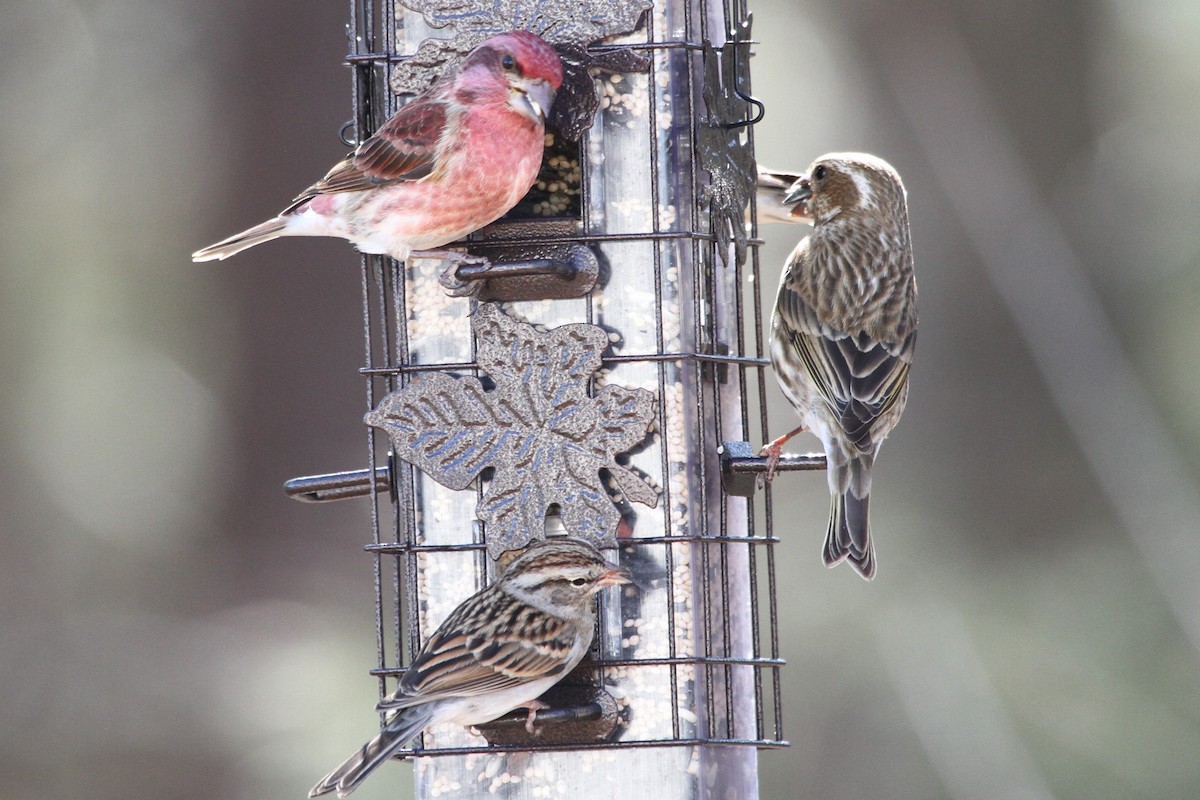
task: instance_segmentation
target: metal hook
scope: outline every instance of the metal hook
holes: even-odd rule
[[[735,96],[753,106],[756,110],[752,118],[731,123],[725,123],[721,127],[727,130],[737,129],[754,125],[761,121],[765,115],[765,105],[758,99],[740,89],[738,71],[739,58],[735,52],[732,62],[732,83]],[[731,39],[723,48],[732,45],[736,46],[744,44],[748,45],[752,42],[735,39]]]
[[[735,89],[735,95],[750,104],[756,108],[756,112],[754,117],[750,119],[724,125],[724,129],[733,129],[755,125],[762,120],[765,115],[765,106],[761,101],[754,97],[741,91],[740,89]]]
[[[353,119],[349,119],[339,129],[339,138],[344,145],[351,148],[355,148],[359,143],[355,140],[349,138],[349,132],[354,128],[355,122]]]

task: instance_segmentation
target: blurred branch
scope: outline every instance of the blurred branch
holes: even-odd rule
[[[1196,650],[1200,651],[1200,581],[1200,495],[1187,477],[1189,468],[1161,421],[1154,402],[1127,357],[1088,274],[1049,207],[1040,197],[1029,167],[1017,151],[990,95],[956,29],[931,30],[927,23],[919,31],[896,16],[879,57],[894,94],[958,218],[1015,321],[1066,424],[1129,535],[1144,558],[1176,620]]]

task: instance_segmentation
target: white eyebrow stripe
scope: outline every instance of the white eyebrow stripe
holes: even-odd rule
[[[873,205],[873,191],[869,179],[858,170],[851,169],[847,172],[856,186],[859,196],[858,208],[863,209],[867,208]]]

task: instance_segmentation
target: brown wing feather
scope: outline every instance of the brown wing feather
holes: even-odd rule
[[[556,674],[565,668],[565,660],[575,641],[574,628],[565,620],[540,613],[522,604],[499,602],[491,591],[476,596],[455,611],[432,636],[407,670],[395,695],[380,704],[379,709],[399,708],[439,696],[471,696],[518,685],[536,679]],[[471,636],[463,632],[469,619],[473,630]]]
[[[835,330],[820,321],[811,305],[794,289],[784,288],[779,299],[779,310],[791,331],[791,343],[816,387],[849,439],[865,452],[873,447],[872,430],[876,421],[891,409],[902,395],[906,383],[915,340],[915,329],[899,343],[877,343],[864,334],[856,336]]]
[[[436,97],[422,96],[403,107],[353,152],[335,166],[319,181],[301,193],[284,213],[292,210],[318,194],[359,191],[394,182],[417,180],[431,174],[437,167],[437,145],[447,125],[448,111],[444,101]]]

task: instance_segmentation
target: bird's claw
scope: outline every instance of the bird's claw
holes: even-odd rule
[[[782,455],[783,446],[794,436],[806,431],[806,427],[802,425],[764,445],[759,452],[759,456],[767,456],[767,469],[765,473],[765,482],[769,483],[772,481]]]
[[[439,278],[439,283],[450,296],[459,297],[473,296],[477,293],[483,282],[479,277],[479,273],[485,273],[491,266],[490,260],[482,256],[472,255],[462,250],[440,250],[436,251],[415,251],[410,257],[435,258],[448,262]],[[459,276],[460,268],[465,265],[474,266],[476,275],[470,280],[465,280]]]
[[[783,442],[777,441],[765,445],[758,454],[767,458],[766,466],[767,468],[764,477],[764,481],[768,483],[772,482],[782,453]]]
[[[537,711],[550,708],[549,705],[540,701],[535,700],[526,705],[528,712],[524,727],[528,733],[534,736],[540,736],[541,730],[534,727]]]

